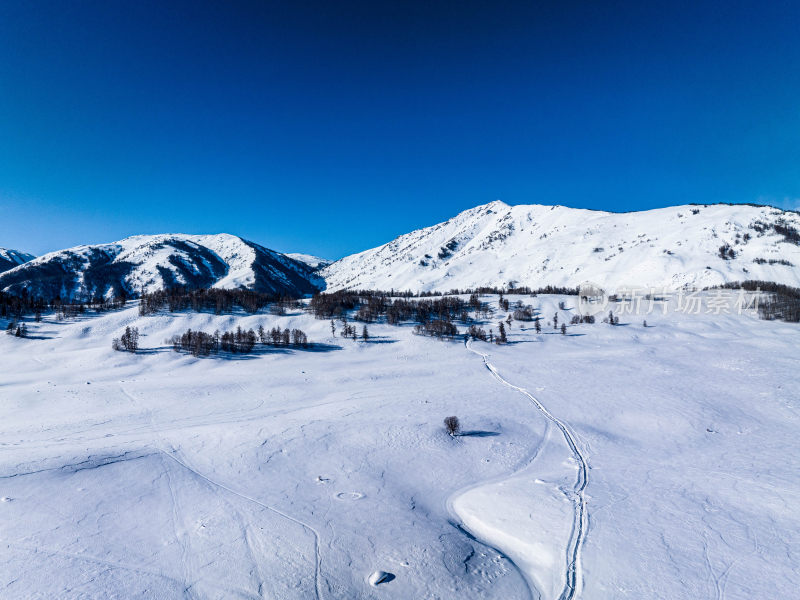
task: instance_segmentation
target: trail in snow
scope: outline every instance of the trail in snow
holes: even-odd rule
[[[588,528],[588,515],[584,490],[588,483],[588,469],[587,462],[579,448],[574,435],[566,424],[555,416],[537,399],[525,389],[514,385],[503,378],[489,361],[487,355],[472,348],[470,339],[466,344],[467,349],[481,357],[485,366],[497,380],[504,385],[521,393],[528,397],[541,413],[559,428],[578,465],[578,477],[574,487],[572,500],[575,505],[575,517],[570,542],[567,551],[567,559],[566,582],[565,587],[560,595],[558,600],[574,600],[579,593],[582,584],[581,557],[581,551]]]
[[[321,562],[320,537],[316,529],[312,526],[276,508],[266,504],[252,497],[237,491],[208,477],[189,466],[171,453],[158,449],[165,455],[196,476],[210,484],[272,512],[297,524],[313,534],[315,539],[315,596],[318,600],[322,598],[321,584],[320,579]]]
[[[164,474],[171,499],[173,531],[181,546],[181,566],[184,590],[184,595],[190,598],[194,598],[195,596],[192,590],[191,575],[189,567],[188,560],[190,554],[189,543],[189,536],[186,530],[185,526],[179,528],[179,522],[181,518],[176,495],[170,474],[164,459],[164,453],[159,449],[161,462],[164,470]]]
[[[296,524],[313,534],[315,541],[315,598],[319,600],[323,598],[321,580],[321,545],[319,532],[313,526],[278,509],[243,493],[237,491],[221,483],[210,478],[189,465],[174,454],[176,450],[170,446],[169,452],[160,447],[160,444],[154,444],[156,450],[213,487],[221,489],[240,498],[255,504]],[[147,409],[148,418],[153,435],[163,443],[162,439],[152,424],[152,411]],[[121,386],[122,393],[135,405],[139,404],[136,398]]]

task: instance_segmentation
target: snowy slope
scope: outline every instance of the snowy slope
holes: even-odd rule
[[[175,286],[233,288],[245,288],[271,293],[301,295],[316,291],[323,283],[307,265],[256,244],[228,234],[206,235],[165,234],[133,236],[114,243],[80,246],[47,254],[0,275],[0,290],[15,292],[25,289],[30,293],[50,297],[86,298],[124,291],[129,294]]]
[[[463,598],[608,600],[664,598],[669,600],[792,598],[800,585],[800,481],[796,458],[800,430],[797,325],[743,314],[669,313],[623,318],[620,326],[576,324],[563,336],[548,326],[538,335],[530,323],[513,322],[507,345],[439,341],[414,335],[410,327],[371,323],[369,343],[332,337],[329,322],[298,311],[285,315],[160,314],[141,318],[134,302],[126,308],[65,322],[45,313],[41,323],[29,322],[30,339],[1,335],[0,436],[0,587],[3,598],[190,598],[369,599]],[[162,341],[185,330],[226,330],[237,326],[303,328],[320,347],[313,351],[266,348],[247,356],[196,358],[169,350]],[[524,297],[546,321],[558,310],[565,321],[574,308],[574,296]],[[142,349],[137,355],[112,351],[110,342],[129,324],[140,328]],[[580,456],[588,466],[582,498],[587,512],[585,536],[576,537]],[[451,439],[441,424],[447,414],[460,417],[465,435]],[[394,574],[392,580],[373,588],[368,577],[377,570]],[[494,310],[487,328],[504,318],[496,297],[483,297]]]
[[[315,270],[329,265],[332,261],[312,255],[299,253],[287,253],[286,256],[298,261],[306,264]]]
[[[32,260],[34,256],[26,253],[11,249],[0,248],[0,273],[11,269],[19,265]]]
[[[383,246],[343,258],[320,271],[330,290],[345,289],[449,290],[487,286],[576,286],[588,280],[610,289],[625,286],[666,287],[673,290],[684,286],[702,287],[747,279],[761,279],[797,286],[800,282],[800,244],[775,230],[775,223],[800,231],[800,214],[769,207],[742,205],[688,205],[631,213],[613,213],[555,206],[531,205],[510,206],[497,201],[465,211],[446,222],[403,235]],[[720,257],[720,248],[728,243],[734,256]]]

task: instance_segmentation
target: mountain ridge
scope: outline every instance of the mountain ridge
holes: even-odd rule
[[[3,248],[0,247],[0,273],[7,271],[35,258],[33,255],[13,249]]]
[[[283,254],[231,234],[190,235],[180,234],[135,235],[116,242],[82,245],[34,257],[21,252],[0,250],[10,268],[0,273],[0,291],[76,299],[122,294],[131,295],[170,287],[244,289],[297,297],[322,290],[363,289],[438,291],[484,287],[574,287],[588,281],[607,289],[631,286],[664,289],[697,288],[755,279],[800,287],[800,213],[770,206],[734,204],[691,204],[622,213],[537,204],[511,206],[499,200],[465,210],[446,221],[400,235],[387,243],[331,262],[305,254]]]
[[[0,274],[0,290],[16,294],[25,289],[29,294],[82,300],[124,293],[130,295],[176,286],[189,287],[245,288],[272,294],[297,296],[312,293],[323,287],[324,283],[308,265],[260,245],[230,234],[197,235],[177,234],[134,235],[116,242],[84,245],[48,253]]]
[[[384,245],[342,258],[320,270],[330,291],[341,289],[389,289],[423,291],[445,291],[485,286],[574,287],[588,280],[607,288],[630,286],[673,289],[717,285],[747,279],[761,279],[796,286],[800,283],[800,214],[769,206],[713,204],[685,205],[622,213],[536,204],[510,206],[499,200],[464,211],[449,220],[399,236]]]

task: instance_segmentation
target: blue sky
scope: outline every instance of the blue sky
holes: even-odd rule
[[[155,2],[14,0],[0,4],[0,245],[40,253],[72,245],[113,240],[140,232],[235,233],[281,251],[300,251],[335,258],[383,243],[399,234],[443,220],[467,208],[499,198],[510,204],[539,203],[624,211],[691,202],[758,202],[800,208],[800,3],[510,2]]]

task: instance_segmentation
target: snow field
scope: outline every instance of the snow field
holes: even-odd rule
[[[261,598],[558,598],[567,588],[570,545],[574,538],[576,463],[561,431],[523,394],[501,383],[461,341],[447,342],[413,336],[410,326],[367,325],[373,338],[368,344],[330,336],[330,324],[299,312],[285,316],[187,314],[140,317],[134,304],[122,311],[57,324],[50,315],[30,329],[34,340],[0,336],[0,585],[9,598]],[[799,583],[800,479],[791,459],[798,432],[797,326],[740,315],[647,315],[648,329],[630,317],[617,327],[602,324],[570,326],[566,337],[546,327],[538,336],[530,323],[513,322],[506,347],[472,342],[509,384],[526,389],[572,432],[589,468],[585,492],[588,528],[577,566],[580,598],[790,598]],[[170,351],[164,340],[188,328],[208,331],[259,325],[302,328],[318,346],[315,351],[268,349],[250,356],[195,358]],[[142,351],[136,355],[111,351],[110,343],[127,324],[140,327]],[[574,297],[525,298],[550,320],[560,300],[572,308]],[[467,435],[452,438],[443,431],[442,418],[457,414]],[[380,570],[395,578],[372,586],[370,576]],[[493,328],[506,313],[493,314]]]

